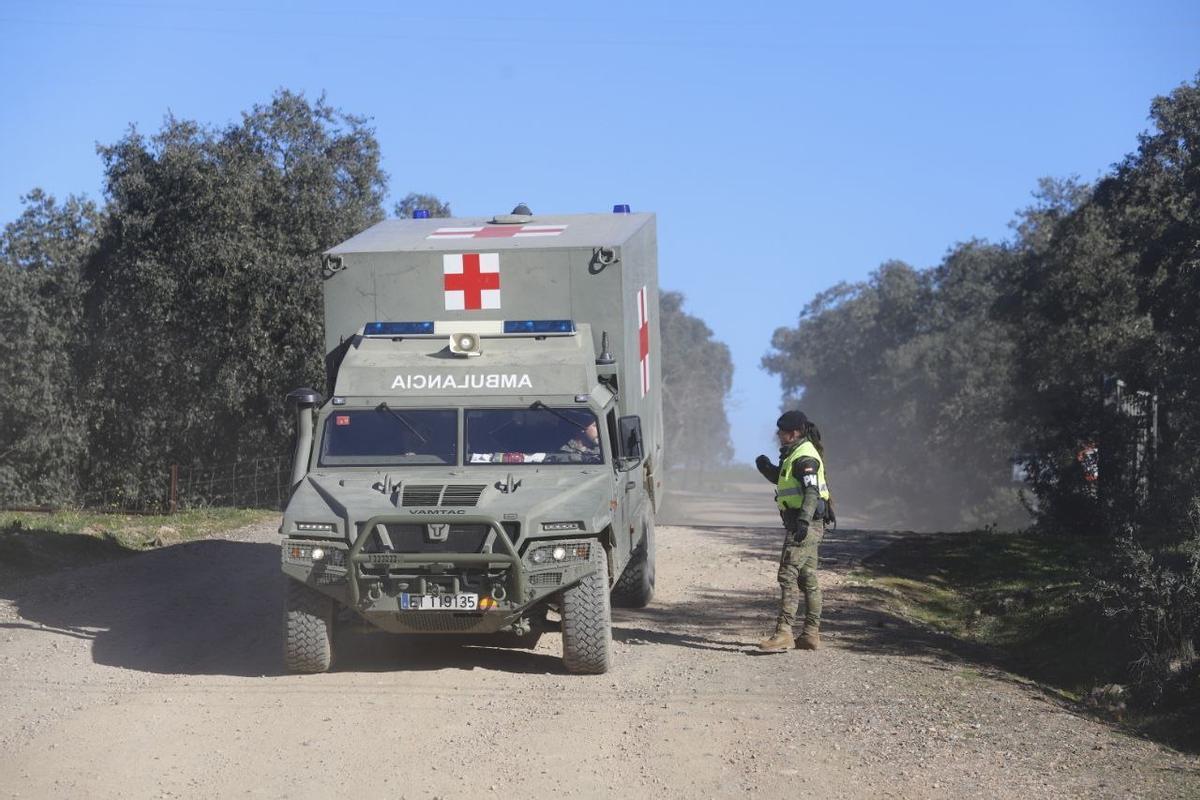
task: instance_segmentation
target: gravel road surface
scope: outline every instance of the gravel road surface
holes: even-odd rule
[[[660,526],[658,594],[649,609],[614,611],[615,667],[608,675],[586,677],[563,674],[557,632],[547,633],[534,649],[506,649],[485,638],[413,638],[343,632],[333,673],[294,677],[281,673],[281,583],[276,535],[270,525],[0,587],[0,798],[264,798],[675,797],[1122,798],[1200,798],[1198,760],[1124,734],[993,668],[977,653],[883,613],[868,592],[846,577],[857,560],[897,535],[849,530],[832,531],[822,552],[827,614],[824,650],[760,656],[752,644],[772,627],[779,531],[747,513],[741,525]]]

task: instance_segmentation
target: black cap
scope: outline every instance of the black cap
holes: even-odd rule
[[[808,419],[804,413],[798,410],[789,410],[780,416],[777,422],[777,428],[781,430],[790,431],[802,431],[808,426]]]

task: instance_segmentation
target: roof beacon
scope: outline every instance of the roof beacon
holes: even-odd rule
[[[363,332],[365,336],[398,336],[429,335],[434,334],[434,323],[430,321],[410,322],[381,322],[377,321],[365,324]]]
[[[631,213],[631,208],[629,204],[615,204],[613,207],[613,214],[627,214]]]
[[[575,332],[575,326],[572,320],[509,320],[504,322],[504,330],[505,334],[518,333],[551,334],[551,333],[570,334]]]

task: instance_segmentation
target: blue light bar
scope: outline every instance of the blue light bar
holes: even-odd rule
[[[615,204],[613,207],[613,213],[618,214],[622,213],[627,214],[631,213],[631,208],[629,204]]]
[[[413,211],[412,219],[426,219],[430,218],[430,214],[429,209],[419,208]]]
[[[538,334],[561,333],[575,333],[575,326],[573,320],[524,320],[520,321],[506,320],[504,324],[504,333],[531,333]]]
[[[367,323],[364,327],[364,336],[394,336],[413,335],[434,334],[434,321],[406,322],[376,322]]]

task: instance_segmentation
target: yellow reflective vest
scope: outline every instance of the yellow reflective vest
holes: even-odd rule
[[[803,477],[794,475],[793,471],[796,463],[803,458],[810,458],[816,460],[818,464],[817,477],[817,486],[820,498],[826,502],[831,498],[826,480],[823,460],[811,441],[805,439],[799,443],[785,459],[781,465],[777,486],[776,497],[778,508],[782,510],[790,508],[797,509],[801,508],[804,494]]]

